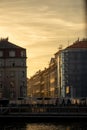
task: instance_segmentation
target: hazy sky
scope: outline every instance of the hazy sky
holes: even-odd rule
[[[27,72],[27,76],[29,77],[36,73],[39,69],[43,70],[45,68],[43,67],[48,67],[50,59],[51,59],[58,50],[58,49],[61,43],[65,48],[68,44],[72,44],[76,39],[77,41],[78,37],[81,39],[85,37],[85,33],[84,9],[84,5],[83,0],[0,0],[0,37],[4,38],[9,37],[9,41],[11,42],[27,49],[27,67],[28,65]]]

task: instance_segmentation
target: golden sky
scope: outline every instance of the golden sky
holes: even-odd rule
[[[84,5],[83,0],[0,0],[0,37],[4,38],[9,37],[9,41],[15,44],[25,48],[27,49],[27,76],[29,77],[35,74],[39,69],[43,70],[45,68],[43,67],[48,67],[50,59],[51,59],[58,50],[58,49],[61,43],[65,48],[68,44],[72,44],[76,39],[77,41],[78,37],[81,39],[85,37],[85,26]]]

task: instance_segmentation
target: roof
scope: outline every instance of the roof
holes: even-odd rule
[[[83,39],[82,41],[79,41],[79,39],[71,45],[64,49],[76,49],[74,48],[78,49],[79,47],[79,49],[82,48],[87,49],[87,39]]]
[[[12,43],[8,41],[8,38],[4,39],[0,39],[0,49],[25,49]]]

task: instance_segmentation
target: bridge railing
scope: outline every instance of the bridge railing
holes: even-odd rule
[[[75,107],[63,107],[65,106],[60,107],[56,106],[57,107],[50,106],[52,107],[44,106],[45,107],[39,106],[26,106],[28,107],[24,106],[16,107],[18,106],[14,107],[0,107],[0,114],[4,114],[17,113],[87,113],[87,107],[81,107],[75,106],[77,107],[73,106]]]

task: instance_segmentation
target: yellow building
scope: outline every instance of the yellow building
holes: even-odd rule
[[[57,97],[58,93],[57,84],[57,67],[55,58],[51,58],[50,62],[49,67],[44,69],[43,71],[39,71],[33,76],[29,79],[28,92],[29,94],[27,95],[34,97],[41,97],[45,98],[52,97]]]

